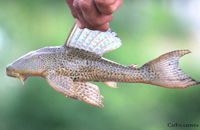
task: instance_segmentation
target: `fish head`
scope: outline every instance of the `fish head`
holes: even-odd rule
[[[47,58],[48,52],[44,51],[41,51],[45,49],[39,49],[41,50],[32,51],[25,55],[21,57],[11,64],[9,64],[6,68],[6,72],[7,76],[14,77],[19,79],[23,82],[22,83],[30,76],[34,76],[43,77],[43,72],[46,70],[47,66]]]

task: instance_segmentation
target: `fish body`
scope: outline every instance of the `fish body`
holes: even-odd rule
[[[199,84],[199,83],[190,77],[181,70],[178,65],[179,58],[184,55],[191,52],[188,50],[179,50],[170,52],[163,55],[137,68],[135,64],[125,66],[106,59],[102,57],[103,54],[113,50],[121,46],[121,40],[117,36],[117,34],[110,29],[106,32],[93,31],[86,29],[80,29],[75,25],[74,25],[64,45],[56,47],[47,47],[34,51],[28,53],[17,60],[13,63],[7,66],[6,71],[7,75],[13,77],[19,78],[22,82],[26,80],[29,76],[35,76],[45,78],[50,85],[52,87],[59,92],[69,97],[76,99],[82,100],[89,104],[101,107],[103,107],[102,100],[103,97],[100,93],[98,86],[97,86],[88,82],[93,81],[102,82],[110,87],[117,88],[118,86],[116,82],[137,83],[142,83],[151,84],[164,87],[171,88],[186,88],[186,87]]]
[[[104,82],[108,81],[123,82],[139,82],[144,81],[147,74],[145,73],[139,68],[132,67],[121,65],[117,63],[113,62],[101,57],[100,55],[96,55],[95,53],[87,51],[80,49],[69,47],[61,46],[59,47],[46,47],[39,50],[33,51],[29,54],[21,58],[12,64],[7,67],[10,68],[19,68],[13,71],[17,72],[26,78],[30,76],[36,76],[46,78],[44,77],[52,73],[55,73],[59,75],[70,77],[73,81],[78,82],[97,81]],[[27,60],[30,56],[35,57],[35,60]],[[26,65],[26,66],[21,65],[22,58]],[[28,69],[27,67],[32,68]]]

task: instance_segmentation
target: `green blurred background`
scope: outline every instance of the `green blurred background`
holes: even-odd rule
[[[200,125],[200,85],[190,87],[186,89],[168,89],[151,85],[141,84],[137,83],[133,84],[123,83],[118,83],[119,87],[118,89],[111,88],[101,83],[95,83],[99,86],[101,93],[105,98],[103,103],[105,107],[101,108],[89,105],[84,102],[67,98],[50,87],[44,79],[34,77],[28,78],[24,85],[18,80],[6,76],[5,67],[21,56],[33,50],[48,46],[62,46],[74,22],[74,20],[67,5],[64,0],[0,0],[0,87],[0,130],[69,130],[73,129],[86,130],[102,129],[107,130],[127,130],[131,129],[156,130],[163,129],[161,130],[175,129],[171,127],[168,127],[168,123],[189,124],[196,124]],[[200,81],[200,30],[200,16],[198,11],[200,11],[200,2],[194,0],[176,1],[165,0],[159,1],[144,1],[124,0],[122,5],[114,15],[114,20],[110,22],[110,26],[118,35],[122,39],[123,44],[120,48],[104,55],[104,57],[124,65],[128,65],[134,63],[140,66],[148,61],[153,59],[164,53],[174,50],[181,49],[189,49],[193,52],[180,60],[180,67],[193,78]],[[200,126],[195,128],[187,127],[176,127],[176,129],[199,129]]]

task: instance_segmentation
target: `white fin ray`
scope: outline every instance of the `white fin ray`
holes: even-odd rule
[[[77,48],[86,50],[92,52],[97,53],[95,54],[103,55],[103,54],[113,50],[121,46],[121,41],[117,36],[117,34],[110,29],[108,31],[104,32],[98,31],[94,31],[87,29],[79,29],[75,23],[71,30],[69,35],[65,43],[65,46]]]

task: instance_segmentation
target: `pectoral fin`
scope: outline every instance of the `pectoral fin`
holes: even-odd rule
[[[74,84],[71,78],[64,76],[62,76],[54,74],[51,74],[49,75],[45,78],[51,87],[55,89],[57,91],[67,96],[68,97],[75,99],[79,99],[79,98],[76,94],[74,90]]]
[[[91,83],[85,82],[74,82],[75,88],[75,90],[79,98],[85,102],[89,104],[94,105],[100,107],[104,107],[102,103],[102,100],[101,100],[103,97],[100,93],[98,86],[95,85]]]

